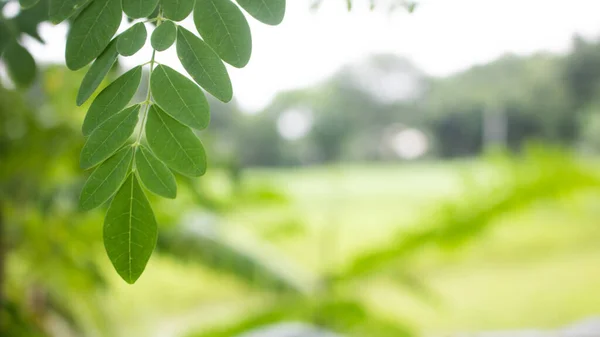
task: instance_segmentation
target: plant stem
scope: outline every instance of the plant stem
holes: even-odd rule
[[[142,136],[144,132],[149,109],[151,104],[151,79],[153,68],[156,62],[155,60],[156,54],[156,50],[153,50],[152,55],[150,61],[144,64],[149,64],[150,66],[148,78],[148,86],[146,98],[143,104],[145,104],[143,114],[140,130],[136,141],[133,146],[135,147],[139,146]],[[162,20],[162,13],[159,8],[159,13],[156,19],[157,23],[157,28],[161,24]]]

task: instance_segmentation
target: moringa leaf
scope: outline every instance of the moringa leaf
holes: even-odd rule
[[[84,146],[81,152],[80,164],[81,168],[86,169],[93,167],[107,159],[124,144],[133,132],[138,121],[140,105],[135,105],[125,109],[109,118],[91,133]]]
[[[123,10],[128,17],[135,18],[145,18],[151,15],[157,7],[159,0],[123,0],[122,4],[123,6]]]
[[[204,129],[208,126],[210,118],[208,103],[201,89],[193,82],[168,66],[160,65],[153,71],[151,78],[151,91],[155,102],[168,114],[183,124],[199,130]]]
[[[9,75],[18,88],[23,88],[29,87],[34,81],[36,77],[36,66],[35,61],[30,53],[15,40],[14,40],[8,44],[4,51],[3,56]]]
[[[141,145],[137,150],[135,156],[136,170],[143,185],[150,191],[158,195],[168,198],[175,199],[177,192],[177,187],[175,178],[173,174],[166,165],[162,162],[148,149]]]
[[[91,2],[74,21],[68,34],[66,48],[66,63],[68,68],[72,70],[77,70],[88,64],[101,54],[105,49],[118,29],[122,19],[121,4],[121,0],[100,0]]]
[[[285,15],[286,5],[286,0],[236,0],[239,5],[243,8],[251,15],[258,20],[266,24],[273,25],[277,25],[281,23]]]
[[[77,12],[80,9],[92,0],[49,0],[49,17],[52,23],[57,24],[67,19]]]
[[[76,100],[77,105],[80,106],[92,95],[101,83],[117,59],[118,55],[117,48],[117,39],[113,39],[108,46],[98,58],[94,62],[87,72],[81,83]]]
[[[252,39],[249,25],[244,15],[238,7],[238,6],[229,0],[197,0],[197,4],[194,13],[194,21],[197,29],[201,36],[224,61],[235,67],[242,68],[248,63],[251,55],[252,47]]]
[[[189,176],[200,176],[204,174],[206,170],[206,158],[204,149],[202,144],[191,129],[180,123],[165,113],[157,105],[152,105],[148,113],[146,128],[146,138],[150,147],[157,157],[172,169],[182,174]]]
[[[117,40],[117,50],[121,55],[126,56],[131,56],[138,52],[144,45],[146,41],[147,37],[147,31],[145,26],[143,22],[138,22],[120,35]]]
[[[219,57],[206,43],[189,31],[182,27],[178,27],[177,48],[177,54],[183,66],[195,81],[207,91],[223,102],[227,102],[232,99],[233,93],[231,82],[225,66]]]
[[[164,17],[176,21],[180,21],[186,18],[192,11],[194,7],[195,0],[161,0],[161,3]]]
[[[110,260],[117,272],[127,283],[132,284],[141,276],[154,249],[157,239],[157,223],[150,204],[147,199],[134,174],[130,174],[113,199],[105,217],[104,226],[104,245]]]
[[[110,197],[114,195],[122,184],[129,173],[131,164],[133,159],[133,147],[127,146],[119,151],[96,168],[85,183],[80,197],[79,206],[81,210],[90,210],[100,206],[107,201]]]
[[[115,114],[122,110],[130,101],[136,92],[141,80],[142,67],[139,66],[128,71],[103,90],[95,99],[89,109],[83,122],[82,131],[85,136],[89,135],[95,129],[105,121]]]
[[[30,8],[36,5],[40,0],[19,0],[19,1],[21,8],[25,9]]]
[[[153,32],[151,38],[151,43],[153,48],[158,51],[163,51],[167,49],[175,42],[176,38],[176,25],[171,21],[165,21],[158,26]]]

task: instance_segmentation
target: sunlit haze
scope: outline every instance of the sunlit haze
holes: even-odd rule
[[[286,18],[280,26],[272,27],[251,21],[253,36],[253,54],[249,65],[243,69],[231,69],[236,100],[245,111],[256,112],[268,104],[277,92],[308,86],[325,79],[344,65],[378,53],[391,53],[406,57],[427,74],[441,76],[453,73],[477,64],[487,62],[507,53],[529,54],[540,51],[563,52],[568,50],[572,36],[577,33],[592,38],[600,29],[600,1],[590,0],[439,0],[421,1],[415,13],[409,14],[401,10],[390,13],[383,10],[369,11],[365,1],[357,1],[353,12],[347,12],[344,0],[327,0],[316,13],[310,10],[309,1],[289,0]],[[53,27],[44,23],[40,34],[49,42],[45,47],[32,40],[27,41],[37,58],[51,62],[63,62],[66,26]],[[149,48],[123,61],[128,66],[145,62],[149,57]],[[159,55],[159,60],[179,65],[172,49]],[[194,25],[188,17],[187,26]]]

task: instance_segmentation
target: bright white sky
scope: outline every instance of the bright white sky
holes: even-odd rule
[[[267,105],[277,92],[312,85],[328,77],[344,65],[377,53],[392,53],[409,58],[428,74],[442,76],[462,70],[476,64],[488,62],[508,52],[527,54],[539,51],[565,52],[570,46],[571,38],[575,32],[591,38],[600,33],[600,0],[422,0],[413,15],[400,10],[390,14],[382,10],[371,12],[366,7],[367,0],[355,0],[355,8],[351,13],[345,10],[345,0],[326,0],[318,12],[310,12],[309,0],[288,0],[288,8],[285,21],[278,27],[267,26],[251,20],[253,39],[253,54],[249,65],[243,69],[230,69],[236,99],[242,108],[250,112],[258,110]],[[65,26],[53,27],[49,25],[42,28],[42,35],[50,43],[44,47],[29,43],[38,57],[49,61],[62,63],[66,31]],[[159,60],[182,70],[172,49],[159,55]],[[145,50],[123,61],[128,65],[143,63],[149,59],[150,51]],[[194,28],[191,21],[183,24],[189,28]]]

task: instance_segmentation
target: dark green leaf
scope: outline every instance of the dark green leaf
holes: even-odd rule
[[[142,67],[138,66],[128,71],[103,90],[95,99],[89,109],[84,120],[82,130],[84,137],[88,135],[102,123],[125,107],[131,100],[137,90],[141,79]]]
[[[158,26],[154,31],[151,37],[151,43],[153,48],[158,51],[163,51],[167,49],[175,42],[176,38],[176,28],[175,24],[171,21],[165,21]]]
[[[151,91],[155,102],[168,114],[183,124],[193,128],[201,130],[208,126],[210,118],[208,103],[201,89],[193,82],[168,66],[160,65],[153,71],[151,78]]]
[[[3,54],[3,58],[6,64],[9,75],[16,85],[21,88],[25,88],[31,85],[35,79],[36,75],[36,65],[32,56],[28,51],[15,41],[14,40],[8,44]]]
[[[184,19],[193,11],[194,5],[195,0],[161,0],[161,3],[164,17],[176,21],[180,21]]]
[[[138,117],[140,105],[135,105],[125,109],[108,119],[92,132],[90,136],[87,140],[81,152],[80,164],[81,168],[86,169],[90,168],[100,163],[108,158],[122,146],[132,134],[138,121]]]
[[[238,68],[244,67],[248,62],[250,58],[252,49],[252,42],[250,30],[248,23],[244,15],[241,11],[234,3],[229,0],[198,0],[194,14],[194,21],[198,31],[207,44],[211,46],[224,61]]]
[[[40,0],[19,0],[21,7],[27,9],[25,8],[30,8],[37,4]]]
[[[156,244],[158,231],[156,221],[151,207],[134,174],[130,174],[113,199],[107,213],[104,224],[104,243],[108,256],[119,275],[127,282],[132,284],[141,276],[152,253]]]
[[[103,52],[94,62],[87,72],[80,86],[76,102],[78,106],[81,106],[95,91],[102,82],[104,78],[111,68],[117,59],[118,55],[116,46],[118,41],[114,39]]]
[[[79,207],[83,210],[90,210],[100,206],[107,201],[110,197],[114,195],[122,184],[129,172],[133,157],[133,148],[130,146],[126,146],[104,162],[94,170],[84,185],[80,198]]]
[[[52,23],[57,24],[65,20],[70,17],[74,14],[84,6],[92,0],[49,0],[49,16]]]
[[[264,23],[271,25],[277,25],[281,23],[285,15],[286,5],[286,0],[237,0],[238,4],[243,8],[251,15],[258,20]]]
[[[191,129],[181,124],[161,110],[158,106],[154,105],[149,109],[146,127],[146,138],[150,147],[157,157],[165,163],[172,169],[182,174],[190,176],[200,176],[204,174],[206,170],[206,158],[204,149],[201,142],[194,134]]]
[[[117,48],[120,55],[127,56],[131,56],[138,52],[144,45],[146,41],[147,37],[147,31],[145,25],[140,22],[134,25],[124,32],[118,37]]]
[[[151,151],[143,146],[140,146],[136,152],[135,158],[136,164],[136,170],[142,183],[147,189],[156,194],[168,198],[175,198],[177,193],[177,187],[175,178],[173,174],[164,163],[159,160]]]
[[[0,57],[7,46],[8,46],[13,39],[12,34],[10,30],[6,24],[4,20],[0,20]]]
[[[178,26],[177,53],[179,58],[183,66],[195,81],[207,91],[223,102],[227,102],[231,100],[233,93],[231,82],[225,66],[217,54],[202,40],[184,28]]]
[[[118,29],[122,19],[121,0],[102,0],[100,1],[94,1],[77,17],[72,25],[67,38],[66,53],[66,65],[72,70],[76,70],[81,68],[88,64],[101,54],[105,50],[111,39]]]
[[[28,35],[34,38],[41,43],[45,43],[43,40],[38,33],[38,27],[41,22],[47,21],[48,17],[48,9],[46,1],[43,1],[30,8],[23,9],[18,16],[14,18],[14,23],[19,31]]]
[[[158,0],[123,0],[123,10],[128,17],[135,18],[143,18],[147,17],[152,14],[157,7],[158,3]]]

